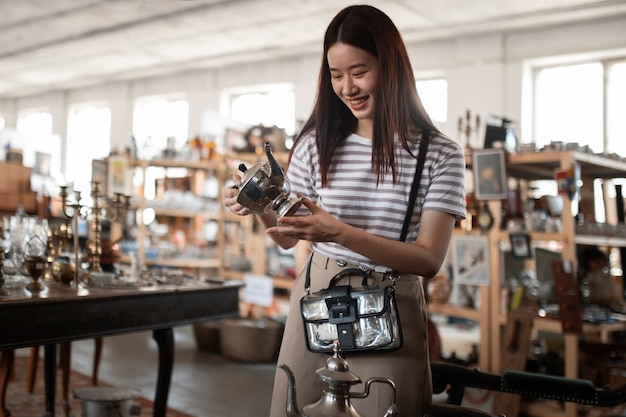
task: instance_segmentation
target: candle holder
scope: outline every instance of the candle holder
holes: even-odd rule
[[[119,193],[115,193],[113,198],[107,202],[100,189],[100,183],[96,181],[92,181],[90,194],[92,201],[91,208],[82,202],[80,191],[75,191],[73,201],[70,201],[66,186],[61,187],[60,196],[62,199],[62,208],[64,215],[72,220],[73,236],[73,253],[75,261],[74,276],[74,281],[78,286],[79,274],[79,254],[78,231],[78,219],[88,220],[89,228],[89,237],[91,245],[89,257],[90,267],[90,272],[102,272],[102,267],[100,261],[100,257],[102,253],[101,237],[102,225],[102,220],[105,219],[111,222],[120,222],[125,218],[130,206],[130,196],[125,196]]]
[[[48,266],[44,277],[44,281],[50,281],[57,280],[61,282],[54,270],[54,266],[62,252],[62,251],[71,235],[71,231],[70,227],[67,223],[63,223],[57,226],[50,226],[47,231],[47,262]]]
[[[465,134],[465,149],[466,153],[470,153],[473,148],[471,139],[473,134],[477,134],[480,126],[480,115],[478,114],[475,115],[475,121],[476,122],[472,123],[472,118],[471,111],[468,109],[465,114],[465,120],[463,117],[459,117],[458,122],[458,135],[460,139]]]
[[[101,191],[99,182],[92,180],[91,191],[91,196],[93,200],[89,225],[91,243],[89,260],[91,265],[91,271],[98,272],[103,272],[100,260],[102,253],[102,243],[101,239],[102,227],[102,220],[104,219],[112,223],[119,222],[123,224],[130,205],[130,196],[115,193],[113,197],[107,201],[103,196]]]
[[[79,254],[79,247],[78,224],[79,219],[87,220],[88,214],[88,207],[81,203],[82,200],[80,191],[74,191],[74,196],[73,200],[69,200],[69,194],[67,190],[67,186],[61,186],[59,195],[62,200],[62,210],[64,215],[71,220],[72,224],[73,245],[74,265],[74,276],[72,284],[77,290],[79,287],[79,267],[80,263]]]

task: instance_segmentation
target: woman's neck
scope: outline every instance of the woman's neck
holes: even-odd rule
[[[368,139],[372,139],[373,137],[373,119],[360,119],[358,121],[356,129],[354,133],[360,136]]]

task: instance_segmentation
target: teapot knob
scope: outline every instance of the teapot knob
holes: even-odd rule
[[[245,164],[241,163],[238,167],[239,171],[242,171],[240,172],[245,173],[247,170],[248,169]]]

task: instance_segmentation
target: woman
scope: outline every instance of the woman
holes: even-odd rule
[[[396,288],[404,341],[402,348],[392,352],[361,353],[348,356],[350,370],[364,380],[375,376],[388,378],[396,383],[398,391],[397,401],[400,416],[419,416],[430,403],[432,395],[427,343],[427,318],[423,290],[417,276],[432,277],[438,272],[446,255],[455,221],[464,217],[464,159],[461,147],[443,136],[431,122],[419,99],[409,58],[398,30],[385,14],[372,6],[353,6],[343,9],[330,23],[324,38],[324,50],[314,110],[299,134],[292,149],[288,175],[292,192],[305,197],[304,204],[297,215],[278,219],[272,214],[260,216],[267,234],[283,248],[293,247],[300,239],[312,241],[311,276],[311,292],[326,288],[331,277],[342,269],[359,266],[367,270],[371,280],[381,285],[390,285],[389,272],[395,269],[402,274]],[[297,277],[291,296],[290,308],[278,362],[289,366],[295,375],[298,404],[304,405],[317,401],[321,395],[322,385],[314,371],[324,366],[328,355],[310,353],[306,347],[298,302],[304,294],[304,272]],[[406,242],[399,241],[417,163],[417,157],[425,132],[429,132],[430,142]],[[382,416],[391,401],[390,390],[383,386],[374,386],[368,398],[351,401],[358,411],[369,416]],[[272,417],[285,416],[286,375],[280,369],[276,375],[271,412]],[[250,212],[236,202],[237,190],[227,188],[224,192],[224,203],[232,212],[243,215]]]

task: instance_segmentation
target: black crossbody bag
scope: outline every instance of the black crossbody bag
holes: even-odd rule
[[[395,284],[400,274],[394,270],[391,275],[393,285],[387,286],[369,285],[367,272],[357,268],[349,268],[341,271],[332,278],[327,288],[314,293],[310,293],[310,278],[311,260],[307,266],[305,282],[305,295],[299,300],[307,347],[311,352],[332,353],[334,341],[339,341],[339,347],[343,352],[388,351],[399,349],[402,345],[403,341],[395,289]],[[410,194],[409,202],[402,229],[400,240],[405,241],[416,200],[428,147],[430,132],[424,131],[413,183]],[[361,288],[354,288],[350,285],[338,285],[339,281],[345,277],[357,275],[362,278]]]

